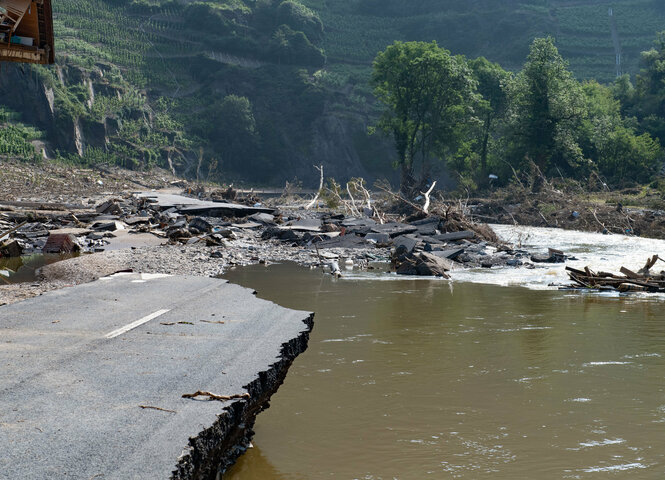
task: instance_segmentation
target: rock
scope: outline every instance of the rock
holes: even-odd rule
[[[419,255],[420,261],[416,266],[419,275],[430,276],[438,276],[446,278],[451,278],[445,273],[452,268],[452,263],[446,260],[422,251]]]
[[[441,258],[426,252],[414,253],[406,253],[406,246],[399,246],[393,255],[391,263],[393,268],[397,274],[404,275],[438,276],[440,277],[449,278],[446,272],[452,268],[452,261]]]
[[[548,254],[532,254],[530,258],[532,262],[537,263],[564,263],[566,257],[562,251],[553,249],[549,249]]]

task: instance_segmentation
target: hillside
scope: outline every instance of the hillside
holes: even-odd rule
[[[60,0],[54,4],[57,65],[53,68],[8,65],[2,72],[0,102],[17,114],[6,114],[35,132],[33,144],[44,145],[46,155],[87,163],[115,163],[135,169],[159,165],[189,176],[279,184],[296,177],[312,182],[317,176],[312,164],[324,164],[327,174],[342,178],[360,174],[369,178],[390,174],[391,145],[387,140],[367,135],[367,126],[373,123],[379,111],[368,84],[371,62],[377,53],[395,40],[437,40],[441,46],[470,57],[483,55],[513,70],[521,67],[533,37],[552,34],[577,76],[609,82],[616,76],[615,52],[621,52],[621,72],[636,73],[639,52],[651,46],[656,31],[665,28],[665,8],[656,0],[588,1],[529,1],[383,0],[227,0],[188,2],[153,0]]]
[[[621,53],[621,72],[635,74],[638,70],[639,53],[649,47],[653,41],[655,33],[665,28],[665,4],[657,0],[553,0],[507,1],[477,0],[462,2],[451,0],[420,0],[409,2],[397,0],[362,0],[348,1],[303,0],[305,4],[319,13],[326,27],[325,48],[331,63],[370,64],[376,53],[394,40],[434,40],[451,51],[472,57],[483,56],[500,63],[507,69],[518,69],[524,61],[529,44],[534,37],[548,35],[555,36],[560,51],[569,61],[574,72],[581,78],[594,78],[602,82],[611,82],[616,75],[616,54]]]

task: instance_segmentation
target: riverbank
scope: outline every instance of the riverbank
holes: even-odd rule
[[[478,221],[511,225],[557,228],[590,232],[623,234],[633,236],[661,239],[665,239],[665,202],[662,192],[649,186],[613,191],[608,190],[592,192],[583,191],[577,184],[568,181],[546,185],[537,191],[517,186],[500,189],[485,197],[468,200],[469,214]]]

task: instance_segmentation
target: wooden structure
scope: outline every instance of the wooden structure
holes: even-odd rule
[[[0,61],[5,61],[29,63],[54,64],[54,45],[51,0],[0,0]]]

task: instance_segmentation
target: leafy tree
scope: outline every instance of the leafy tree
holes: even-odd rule
[[[442,157],[459,139],[460,132],[459,125],[468,120],[470,113],[469,105],[475,96],[474,90],[475,82],[464,58],[460,56],[451,56],[448,51],[439,47],[436,43],[412,42],[396,42],[377,56],[374,62],[371,83],[378,99],[387,107],[376,126],[393,137],[398,156],[398,163],[401,168],[401,190],[407,193],[414,185],[414,165],[417,160],[421,161],[423,181],[429,173],[431,157]]]
[[[487,166],[488,148],[494,128],[495,120],[505,115],[508,105],[507,87],[511,79],[511,74],[502,68],[499,64],[490,62],[482,56],[468,62],[478,83],[477,90],[482,97],[477,113],[481,118],[483,123],[481,133],[480,149],[481,177],[485,180],[488,173]]]
[[[510,148],[513,160],[519,163],[531,160],[545,173],[550,167],[570,173],[582,162],[582,153],[577,141],[576,134],[581,121],[584,117],[584,103],[579,84],[568,69],[568,65],[558,52],[553,39],[548,37],[534,40],[526,64],[510,86]]]
[[[614,90],[603,86],[595,81],[584,82],[582,88],[585,96],[587,115],[582,125],[581,142],[585,155],[593,161],[593,166],[605,176],[616,182],[623,182],[629,180],[646,181],[656,169],[660,160],[661,150],[660,145],[647,133],[636,135],[634,122],[630,119],[622,119],[620,103],[613,94]]]

